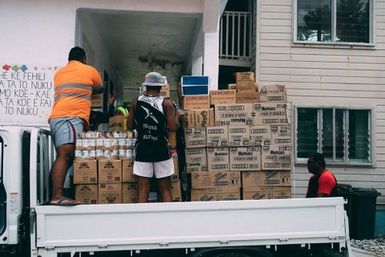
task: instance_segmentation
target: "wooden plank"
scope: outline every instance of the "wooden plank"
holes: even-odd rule
[[[275,6],[267,5],[263,5],[265,6],[261,6],[261,8],[260,12],[263,13],[292,13],[293,7],[291,5]]]
[[[361,63],[338,63],[326,62],[304,61],[300,61],[294,62],[290,60],[292,56],[288,55],[283,57],[279,57],[279,54],[275,55],[268,55],[262,54],[260,64],[261,62],[261,67],[269,67],[276,68],[280,67],[285,68],[294,68],[303,69],[307,68],[312,69],[348,69],[352,71],[357,70],[384,70],[385,66],[382,64],[368,63],[364,65]]]
[[[385,57],[385,50],[367,50],[347,52],[340,49],[334,49],[334,51],[331,49],[317,49],[305,48],[301,49],[295,48],[284,49],[281,45],[282,51],[290,50],[291,59],[294,61],[301,61],[324,62],[332,62],[355,63],[375,63],[384,64],[385,62],[379,57]],[[275,46],[267,46],[260,49],[261,53],[269,53],[272,49],[277,47]],[[268,44],[275,40],[266,40]],[[271,52],[274,56],[274,51]]]
[[[274,33],[276,32],[270,33],[261,33],[261,40],[281,40],[290,41],[292,38],[292,32],[291,34],[288,30],[285,34],[284,32],[278,33]]]
[[[287,25],[292,23],[291,18],[290,20],[274,19],[261,19],[260,22],[260,26],[287,26]]]
[[[261,67],[260,72],[264,74],[273,74],[292,75],[296,75],[319,76],[329,76],[334,77],[334,76],[357,77],[368,77],[381,79],[385,79],[385,70],[361,70],[339,69],[330,69],[308,68],[309,69],[301,68],[284,68],[286,69],[278,68],[266,67]],[[384,89],[385,91],[385,86]]]
[[[288,33],[292,34],[292,28],[289,23],[287,26],[261,26],[260,31],[262,36],[263,33]]]
[[[268,20],[272,19],[287,20],[292,20],[292,13],[290,12],[264,12],[264,9],[261,9],[261,11],[260,16],[261,20]]]
[[[274,0],[261,0],[260,7],[261,5],[261,9],[262,8],[266,6],[290,6],[290,7],[292,6],[292,2],[290,1]]]
[[[328,76],[309,76],[291,75],[267,74],[259,73],[260,80],[271,81],[276,81],[284,83],[289,82],[304,82],[319,83],[352,84],[357,84],[361,85],[370,84],[374,84],[383,85],[380,79],[369,77],[362,78],[362,77],[339,76],[332,76],[334,77]]]

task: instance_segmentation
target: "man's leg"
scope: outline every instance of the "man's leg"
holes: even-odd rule
[[[74,158],[75,144],[65,144],[56,148],[57,155],[55,160],[52,166],[50,176],[52,189],[51,202],[58,201],[64,197],[63,192],[64,183],[68,169],[72,166]]]
[[[137,176],[138,186],[138,203],[145,203],[149,200],[148,199],[150,188],[150,178],[145,177]]]
[[[172,201],[171,186],[171,177],[169,176],[170,177],[160,178],[158,179],[159,191],[161,195],[162,201],[165,202],[170,202]]]

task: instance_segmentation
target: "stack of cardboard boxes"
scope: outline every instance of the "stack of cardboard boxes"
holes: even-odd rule
[[[186,110],[186,127],[185,131],[186,153],[186,171],[191,173],[191,200],[196,201],[241,199],[290,198],[291,149],[291,128],[288,122],[285,89],[281,86],[263,86],[259,94],[252,72],[236,73],[237,83],[233,90],[220,90],[210,91],[208,103],[206,99],[203,106],[203,100],[207,96],[189,96],[190,99],[195,99],[194,103],[185,104],[184,109],[194,107]],[[196,113],[200,114],[204,110],[210,110],[209,105],[214,106],[214,123],[211,114],[209,122],[204,123],[198,122]]]
[[[136,138],[132,138],[133,134],[129,132],[104,133],[96,132],[89,132],[82,135],[81,139],[77,140],[76,157],[74,165],[74,176],[73,181],[75,185],[75,191],[76,199],[85,204],[129,203],[133,203],[137,202],[137,183],[136,178],[133,174],[133,166],[135,153],[134,148]],[[181,195],[179,178],[176,174],[173,178],[173,197],[175,201],[181,201]],[[177,162],[176,155],[173,162]],[[176,171],[178,166],[176,164]]]

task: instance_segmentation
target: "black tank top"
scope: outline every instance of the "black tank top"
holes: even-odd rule
[[[137,130],[138,135],[136,149],[136,160],[144,162],[155,162],[167,160],[171,158],[170,152],[168,146],[168,138],[166,118],[164,113],[163,106],[164,97],[159,96],[153,96],[142,95],[138,99],[134,115],[135,126]]]

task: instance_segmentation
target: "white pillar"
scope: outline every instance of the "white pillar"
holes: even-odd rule
[[[203,74],[209,76],[210,80],[210,89],[214,90],[218,88],[219,62],[219,22],[221,13],[221,9],[223,4],[221,0],[205,0],[204,4],[203,17],[203,22],[202,26],[203,30],[204,49],[203,64]]]
[[[192,65],[191,74],[194,75],[203,75],[203,57],[201,56],[196,56],[192,57]]]
[[[204,33],[204,56],[203,60],[204,64],[204,69],[203,74],[210,77],[210,85],[209,89],[213,90],[217,90],[218,88],[219,65],[219,33],[218,31],[216,32],[212,32]]]

